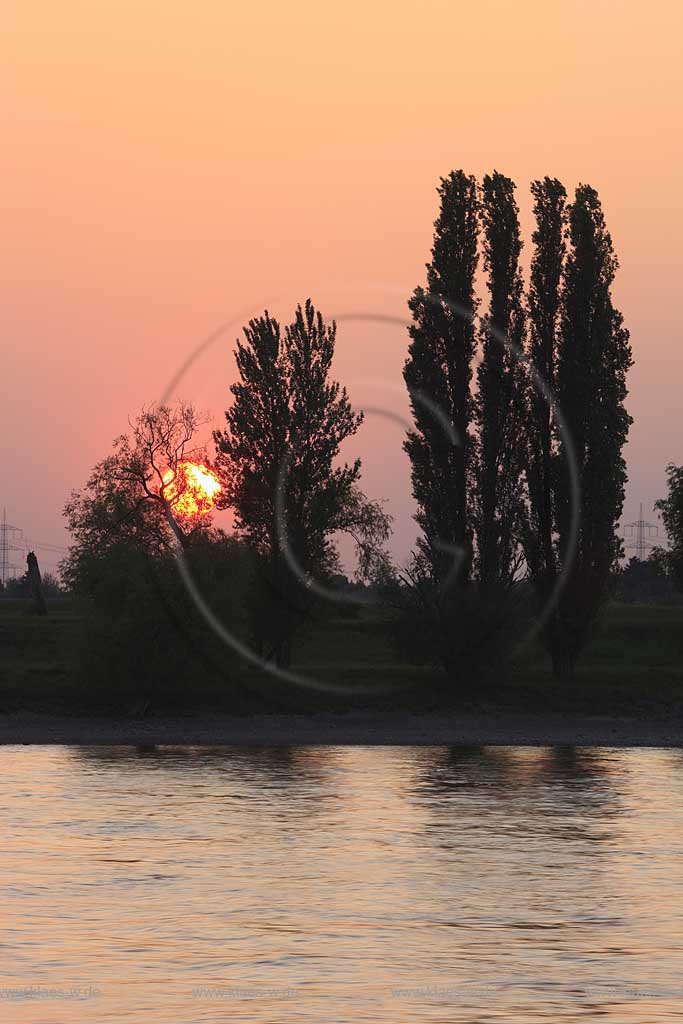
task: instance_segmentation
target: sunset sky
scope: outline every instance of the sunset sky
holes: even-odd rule
[[[318,0],[234,4],[227,0],[25,0],[5,7],[0,52],[2,139],[0,202],[2,210],[0,421],[3,437],[0,509],[32,539],[65,545],[61,506],[142,405],[160,398],[181,365],[218,325],[267,307],[284,319],[309,294],[325,314],[405,314],[408,294],[425,277],[440,176],[460,167],[479,176],[495,168],[517,181],[526,239],[531,229],[528,182],[547,173],[560,178],[570,191],[581,181],[598,188],[621,265],[614,296],[631,332],[636,365],[630,375],[630,410],[635,419],[627,454],[630,478],[625,521],[663,494],[666,462],[683,462],[683,341],[679,316],[683,211],[681,192],[681,4],[656,2],[486,0],[462,6],[447,0],[322,3]],[[407,349],[404,329],[357,320],[339,325],[337,370],[358,403],[376,408],[347,454],[364,457],[366,490],[374,497],[386,497],[397,522],[396,553],[405,554],[414,532],[400,426],[386,414],[406,411],[400,373]],[[198,358],[174,391],[219,417],[235,374],[232,347],[238,328],[233,326]]]

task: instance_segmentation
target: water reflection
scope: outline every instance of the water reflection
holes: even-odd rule
[[[101,993],[93,998],[12,999],[8,1019],[24,1024],[158,1020],[171,1024],[313,1022],[569,1022],[598,1019],[653,1024],[678,1019],[683,961],[680,861],[682,851],[681,758],[668,751],[569,748],[155,747],[16,748],[0,751],[0,812],[3,822],[0,886],[6,937],[2,955],[8,986],[91,986]]]
[[[416,792],[427,798],[430,793],[438,802],[456,800],[470,789],[479,794],[487,792],[494,808],[503,799],[508,808],[517,807],[528,810],[531,803],[538,813],[561,817],[574,810],[590,813],[593,809],[603,818],[618,813],[621,781],[619,760],[610,751],[564,746],[547,748],[477,747],[432,748],[419,760],[420,769],[416,782]]]
[[[180,746],[151,744],[132,746],[77,746],[68,748],[71,756],[96,771],[130,772],[137,774],[141,771],[158,771],[179,776],[207,771],[227,772],[251,782],[259,778],[269,780],[277,786],[295,783],[299,776],[323,778],[326,768],[334,763],[334,748],[289,746],[285,745],[232,747],[220,746]]]

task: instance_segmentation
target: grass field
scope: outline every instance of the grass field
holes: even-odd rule
[[[612,714],[665,715],[683,711],[683,605],[611,604],[605,608],[595,636],[581,662],[574,682],[561,684],[553,678],[545,653],[533,642],[517,652],[502,677],[480,692],[464,687],[455,695],[436,670],[399,663],[380,617],[367,611],[355,619],[329,619],[309,629],[296,644],[294,669],[313,681],[309,689],[288,685],[264,672],[244,667],[227,675],[199,663],[191,678],[179,680],[175,695],[168,701],[162,692],[153,700],[151,711],[169,704],[240,711],[343,709],[349,706],[432,709],[449,700],[468,708],[496,706],[507,709]],[[97,708],[125,711],[132,708],[130,690],[122,687],[122,695],[103,690],[97,679],[84,679],[78,665],[85,623],[76,605],[65,599],[49,602],[49,615],[43,619],[25,614],[23,601],[0,600],[0,710],[72,711],[78,713]]]

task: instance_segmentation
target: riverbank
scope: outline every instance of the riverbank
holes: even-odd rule
[[[19,712],[0,715],[0,744],[195,745],[387,745],[548,746],[683,747],[683,715],[668,719],[557,714],[524,714],[493,710],[476,712],[410,714],[403,712],[351,712],[343,714],[265,714],[246,717],[210,713],[137,719],[97,716],[72,716]]]
[[[472,688],[453,686],[430,665],[409,665],[398,661],[381,618],[366,614],[350,619],[321,619],[298,641],[295,670],[310,681],[308,686],[288,685],[275,676],[226,661],[199,659],[170,679],[138,685],[129,677],[111,680],[102,670],[102,663],[87,656],[87,622],[68,601],[53,602],[45,619],[28,616],[8,601],[0,602],[0,743],[193,743],[546,744],[683,746],[683,605],[609,605],[572,681],[554,679],[547,657],[537,643],[520,650],[496,679]]]

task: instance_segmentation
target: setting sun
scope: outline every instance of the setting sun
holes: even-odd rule
[[[213,509],[215,498],[221,489],[218,478],[215,473],[204,465],[190,462],[180,462],[175,470],[169,469],[163,476],[164,494],[175,515],[185,518],[193,518],[206,515]]]

